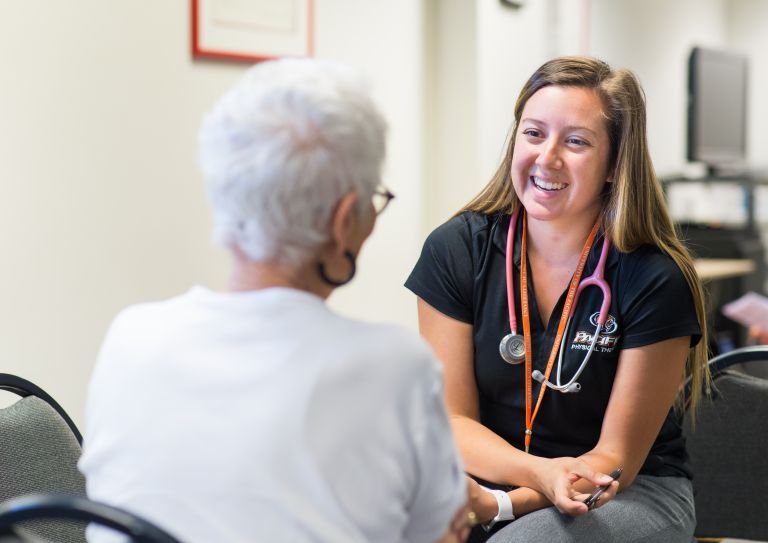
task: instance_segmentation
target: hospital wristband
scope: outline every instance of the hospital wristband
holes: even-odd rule
[[[489,493],[493,494],[497,502],[498,508],[498,512],[496,516],[482,526],[485,531],[490,531],[497,522],[506,521],[510,521],[515,519],[512,502],[507,492],[495,489],[490,489],[481,485],[480,486],[481,489]]]

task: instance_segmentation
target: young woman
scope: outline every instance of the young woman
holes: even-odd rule
[[[672,408],[686,373],[699,385],[707,378],[703,294],[689,255],[676,236],[647,149],[644,95],[634,75],[590,57],[563,57],[546,62],[528,79],[517,101],[511,138],[502,164],[487,186],[462,211],[431,234],[406,286],[418,295],[420,330],[444,364],[448,410],[467,472],[503,493],[473,492],[478,519],[515,520],[495,523],[493,541],[690,541],[696,520],[679,410]],[[587,507],[556,503],[554,509],[542,484],[548,474],[521,480],[519,466],[528,464],[530,457],[578,457],[596,471],[606,473],[621,467],[621,493],[599,510],[573,518],[560,513],[584,513]],[[594,487],[574,474],[571,494],[576,502]]]

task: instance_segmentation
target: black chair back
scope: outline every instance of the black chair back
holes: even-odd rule
[[[768,499],[764,498],[768,485],[768,434],[763,429],[768,416],[768,381],[733,369],[734,365],[755,364],[768,364],[768,345],[738,349],[714,358],[709,363],[713,378],[712,399],[704,402],[698,413],[694,429],[689,416],[685,419],[684,429],[693,472],[697,522],[696,536],[700,538],[733,538],[768,541]]]
[[[24,379],[9,374],[0,374],[0,389],[9,391],[19,395],[21,399],[0,411],[0,502],[32,493],[58,493],[84,497],[86,493],[84,478],[77,468],[77,463],[81,455],[81,436],[74,424],[58,403],[39,387]],[[26,524],[23,528],[26,533],[60,543],[85,543],[85,525],[55,521],[42,521]]]
[[[176,538],[152,523],[130,512],[82,497],[63,495],[28,495],[11,500],[0,505],[0,537],[18,537],[18,541],[22,542],[26,540],[17,534],[15,529],[19,523],[52,519],[80,521],[86,523],[93,523],[107,527],[127,536],[136,543],[180,543]]]
[[[11,374],[0,373],[0,390],[5,390],[16,394],[22,397],[34,396],[43,400],[54,409],[67,424],[80,445],[82,446],[82,435],[73,421],[60,405],[46,392],[42,388],[27,380]]]

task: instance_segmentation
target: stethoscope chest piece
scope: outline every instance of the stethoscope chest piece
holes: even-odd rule
[[[525,359],[525,347],[524,340],[522,335],[510,333],[504,336],[501,341],[499,347],[500,357],[509,364],[516,365],[522,363]]]

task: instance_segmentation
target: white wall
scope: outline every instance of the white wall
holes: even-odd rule
[[[187,2],[79,0],[75,2],[8,0],[0,3],[0,184],[0,245],[4,257],[0,287],[0,368],[27,377],[47,389],[78,419],[82,410],[85,386],[101,338],[112,315],[125,304],[171,295],[193,282],[223,283],[224,258],[208,244],[208,221],[201,180],[195,162],[195,133],[200,114],[243,68],[221,64],[194,64],[189,60]]]
[[[765,98],[768,94],[768,31],[768,3],[764,0],[730,0],[727,6],[727,23],[726,32],[728,45],[748,56],[750,69],[749,76],[749,93],[748,106],[749,116],[747,132],[748,152],[748,161],[753,168],[765,170],[768,166],[768,134],[765,129],[768,119],[768,102]],[[768,216],[762,216],[761,221],[768,222]]]
[[[478,176],[479,148],[477,141],[478,114],[476,44],[476,8],[474,3],[463,0],[429,0],[427,4],[425,45],[426,65],[424,123],[424,146],[425,156],[422,237],[458,210],[469,198],[481,181]]]
[[[727,15],[728,19],[727,32],[728,44],[734,49],[746,54],[749,60],[748,113],[747,140],[748,162],[753,169],[765,175],[768,171],[768,133],[764,130],[768,120],[768,104],[765,99],[768,94],[768,38],[768,3],[763,0],[731,0],[728,5]],[[768,185],[763,185],[755,190],[755,217],[759,226],[764,247],[768,247]],[[768,276],[763,289],[768,292]]]
[[[0,242],[3,257],[0,272],[0,372],[14,373],[33,380],[53,394],[78,421],[82,413],[86,384],[102,337],[112,316],[127,304],[175,295],[197,282],[220,288],[226,281],[226,256],[209,243],[209,218],[201,179],[196,166],[196,132],[201,115],[246,68],[240,64],[192,61],[189,52],[189,2],[145,0],[76,0],[4,0],[0,5]],[[410,0],[317,0],[316,54],[356,63],[370,73],[375,95],[391,121],[389,156],[386,181],[399,196],[384,215],[362,257],[358,279],[332,299],[332,304],[351,315],[412,324],[416,320],[414,299],[400,286],[419,251],[421,147],[421,3]]]

